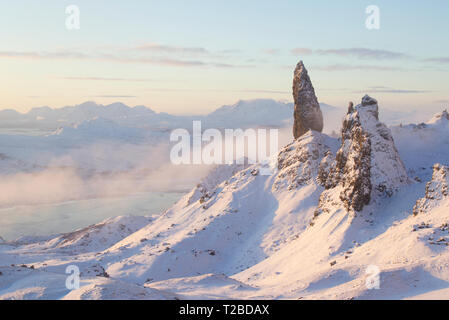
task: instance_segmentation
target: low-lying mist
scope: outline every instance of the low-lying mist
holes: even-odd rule
[[[157,145],[134,144],[114,141],[95,142],[74,148],[58,148],[54,150],[36,150],[36,159],[29,159],[30,162],[39,160],[40,164],[36,168],[14,173],[0,175],[0,208],[19,206],[62,202],[85,199],[109,197],[116,197],[145,192],[186,192],[198,183],[216,165],[175,165],[170,162],[170,150],[172,146],[167,138],[164,142],[159,141]],[[291,128],[284,128],[279,130],[279,148],[292,140]]]

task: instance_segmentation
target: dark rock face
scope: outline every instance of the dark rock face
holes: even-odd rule
[[[442,112],[442,117],[447,118],[445,119],[449,120],[449,114],[447,110],[447,109]]]
[[[317,214],[330,208],[327,204],[336,202],[334,196],[338,194],[338,201],[342,202],[347,211],[360,211],[372,201],[373,197],[391,196],[399,187],[409,181],[406,171],[397,151],[390,131],[383,123],[379,122],[379,118],[377,101],[369,96],[364,96],[360,105],[348,109],[348,113],[343,122],[342,135],[342,143],[333,162],[331,154],[324,158],[320,166],[318,182],[327,189],[321,196]]]
[[[371,141],[367,132],[363,129],[358,115],[356,113],[353,118],[345,119],[342,130],[342,146],[338,151],[336,157],[336,163],[329,176],[325,186],[328,189],[336,187],[340,182],[343,187],[340,197],[344,204],[347,210],[352,208],[356,211],[361,211],[365,205],[370,204],[372,187],[370,176],[371,160]],[[344,149],[345,144],[350,146]]]
[[[323,128],[323,116],[311,81],[308,75],[308,73],[301,60],[297,65],[294,73],[293,86],[293,93],[295,105],[294,114],[294,121],[293,134],[295,139],[297,139],[308,131],[311,130],[322,132]]]

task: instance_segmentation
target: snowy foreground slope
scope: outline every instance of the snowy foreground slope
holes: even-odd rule
[[[124,217],[107,220],[99,224],[67,234],[38,239],[26,239],[13,243],[0,243],[0,299],[219,299],[436,299],[449,299],[449,116],[443,112],[427,123],[389,128],[379,122],[377,101],[367,96],[344,119],[341,140],[310,131],[282,149],[273,165],[273,174],[261,175],[259,165],[217,167],[204,181],[158,218]],[[74,264],[81,270],[81,287],[72,291],[66,289],[66,268]],[[378,287],[376,283],[377,270],[379,278]]]

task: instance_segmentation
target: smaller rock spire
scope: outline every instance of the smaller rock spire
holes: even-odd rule
[[[354,112],[354,104],[351,100],[348,105],[348,110],[347,114],[352,114],[350,113]]]

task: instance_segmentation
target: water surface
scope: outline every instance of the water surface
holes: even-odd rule
[[[182,197],[183,193],[171,192],[147,192],[138,194],[112,198],[107,198],[80,200],[54,204],[48,204],[24,206],[20,206],[0,209],[0,236],[7,240],[13,240],[21,236],[41,236],[68,232],[97,223],[107,218],[125,215],[130,215],[134,216],[158,214],[169,208],[173,204]]]

